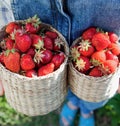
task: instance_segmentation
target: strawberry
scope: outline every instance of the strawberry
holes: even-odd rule
[[[17,50],[18,52],[19,50],[19,49],[16,43],[14,43],[13,48]]]
[[[58,51],[61,50],[61,49],[64,44],[64,43],[61,38],[56,38],[54,41],[53,45],[53,49],[54,51]]]
[[[94,67],[94,69],[93,67],[89,73],[89,76],[97,77],[101,77],[102,76],[102,72],[101,71],[98,67]]]
[[[75,68],[80,72],[85,72],[90,69],[91,64],[89,60],[90,59],[84,56],[80,56],[77,60],[75,64]]]
[[[14,50],[13,49],[11,50],[7,50],[4,55],[4,63],[6,68],[11,71],[17,73],[20,71],[20,54]]]
[[[44,42],[44,46],[46,49],[53,50],[53,40],[50,38],[46,36],[43,38]]]
[[[98,66],[102,64],[106,59],[106,55],[104,50],[100,50],[102,51],[97,51],[92,54],[91,58],[91,62],[94,66]]]
[[[86,41],[82,40],[82,42],[80,42],[79,46],[79,50],[80,54],[82,54],[84,56],[91,56],[95,50],[94,48],[88,40],[84,40]]]
[[[38,69],[42,66],[45,65],[40,62],[39,63],[35,62],[35,68]]]
[[[18,37],[17,36],[24,34],[22,33],[25,33],[25,31],[23,27],[22,27],[18,29],[13,31],[10,35],[10,37],[13,41],[14,40]]]
[[[38,32],[40,28],[40,24],[41,22],[39,18],[38,19],[37,15],[33,16],[32,18],[28,18],[26,21],[25,28],[27,32],[32,33],[37,33]]]
[[[24,54],[21,58],[20,63],[22,70],[26,70],[24,71],[30,70],[34,68],[35,68],[35,64],[31,56],[32,55],[26,54]]]
[[[109,50],[108,50],[105,52],[106,56],[106,60],[113,60],[117,62],[118,64],[119,62],[118,57],[115,55]]]
[[[103,50],[108,47],[109,44],[111,43],[107,34],[100,32],[97,33],[93,36],[92,41],[93,46],[95,46],[96,50],[101,51],[99,50]]]
[[[58,34],[56,32],[52,31],[48,31],[44,34],[47,36],[52,39],[56,39],[58,36]]]
[[[4,52],[1,52],[0,55],[0,63],[3,64],[4,64]]]
[[[7,24],[6,29],[5,31],[7,32],[5,33],[12,34],[10,33],[14,32],[14,30],[16,30],[20,28],[20,25],[18,23],[14,22],[11,22]]]
[[[120,45],[115,43],[111,43],[110,45],[109,43],[108,49],[112,51],[111,52],[115,55],[119,55],[120,53]]]
[[[112,43],[116,43],[117,42],[119,38],[118,35],[113,32],[108,32],[109,38],[111,42]]]
[[[42,64],[46,64],[50,62],[52,58],[53,55],[51,51],[47,49],[42,50],[40,51],[41,50],[36,51],[34,58],[34,61],[39,64],[41,61]]]
[[[30,70],[29,70],[25,72],[25,76],[32,78],[33,77],[37,76],[37,72],[33,69],[32,69]]]
[[[65,54],[62,52],[59,53],[54,55],[51,61],[51,62],[55,64],[55,70],[59,68],[62,63],[63,63],[65,58]]]
[[[115,72],[117,68],[117,64],[116,61],[112,60],[106,60],[103,64],[101,69],[104,75],[107,75]]]
[[[24,34],[19,34],[15,37],[15,41],[18,48],[21,52],[25,52],[31,47],[32,41],[29,35],[30,34],[22,33]]]
[[[34,57],[35,53],[35,49],[31,47],[31,48],[28,49],[26,53],[27,54],[31,55],[32,59]]]
[[[6,44],[5,42],[6,46],[6,49],[10,49],[11,50],[14,46],[14,41],[13,40],[8,38],[7,40],[6,38]]]
[[[84,40],[91,40],[93,36],[96,32],[96,28],[95,27],[91,27],[89,28],[83,32],[82,37]]]
[[[31,34],[32,44],[32,46],[36,49],[42,49],[44,46],[43,38],[40,36],[36,34]]]
[[[49,63],[43,66],[38,69],[38,76],[42,76],[47,75],[53,72],[54,71],[54,67],[55,67],[54,63]]]

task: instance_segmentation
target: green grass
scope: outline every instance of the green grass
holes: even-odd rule
[[[43,116],[29,117],[22,114],[18,113],[13,109],[12,109],[6,101],[5,97],[0,97],[0,126],[59,126],[59,114],[60,108],[48,114]],[[95,110],[96,126],[120,126],[120,95],[117,95],[109,101],[105,106],[101,108],[96,111]],[[77,114],[74,122],[75,126],[79,125],[78,124],[79,118],[79,111]]]

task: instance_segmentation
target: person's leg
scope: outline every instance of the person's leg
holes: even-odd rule
[[[95,123],[93,110],[89,110],[85,105],[83,101],[80,100],[80,109],[81,113],[79,121],[79,126],[95,126]]]
[[[100,102],[94,102],[96,103],[84,101],[83,100],[79,100],[79,104],[81,112],[81,115],[79,121],[79,126],[95,126],[94,114],[94,110],[99,108],[103,106],[107,103],[108,100]]]
[[[79,107],[78,108],[79,100],[70,90],[68,93],[67,99],[68,99],[67,103],[64,104],[61,111],[60,116],[60,126],[72,126],[74,121],[74,119]]]

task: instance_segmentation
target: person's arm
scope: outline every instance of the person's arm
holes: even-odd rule
[[[9,22],[14,21],[14,19],[11,7],[10,2],[10,0],[4,0],[0,2],[0,29]],[[4,95],[4,91],[1,79],[0,82],[0,96],[3,96]]]
[[[118,93],[120,94],[120,77],[119,79],[119,86],[117,92]]]
[[[1,28],[9,22],[14,21],[14,18],[11,7],[10,0],[4,0],[0,2],[0,28]]]

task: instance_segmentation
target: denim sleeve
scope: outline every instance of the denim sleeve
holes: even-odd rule
[[[9,1],[5,0],[2,0],[0,3],[0,28],[5,25],[9,22],[14,20],[13,14],[11,8]]]

